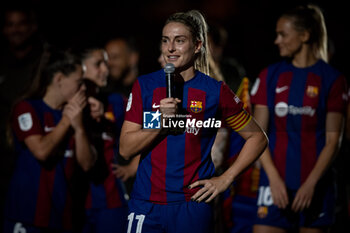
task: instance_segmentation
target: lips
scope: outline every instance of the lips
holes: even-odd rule
[[[171,61],[175,61],[181,56],[172,55],[171,56],[167,56],[167,58],[169,62]]]

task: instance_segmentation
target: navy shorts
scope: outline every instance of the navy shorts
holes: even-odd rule
[[[125,233],[127,224],[127,206],[123,207],[110,209],[105,208],[97,209],[90,209],[86,211],[86,222],[84,226],[83,233]]]
[[[253,231],[252,227],[254,223],[255,218],[254,217],[257,209],[256,202],[256,198],[248,197],[240,195],[235,195],[232,204],[232,219],[233,225],[231,229],[230,227],[230,233],[250,233]]]
[[[127,233],[195,233],[193,232],[209,233],[213,233],[213,212],[211,204],[192,202],[183,202],[164,205],[156,204],[146,201],[131,199],[129,202],[128,226]]]

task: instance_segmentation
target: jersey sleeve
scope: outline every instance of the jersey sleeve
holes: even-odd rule
[[[262,70],[255,82],[251,90],[251,103],[254,104],[267,105],[267,77],[268,69],[266,68],[263,70]]]
[[[39,119],[34,109],[30,103],[26,101],[22,101],[15,106],[11,120],[11,125],[14,132],[19,141],[24,141],[24,139],[32,135],[43,135],[44,133]]]
[[[239,131],[245,127],[250,121],[251,119],[251,115],[247,112],[244,110],[243,105],[244,106],[240,99],[233,93],[225,83],[223,83],[221,87],[220,96],[220,106],[222,113],[222,115],[225,120],[227,125],[233,129],[235,131]]]
[[[129,96],[126,108],[125,120],[128,121],[136,123],[142,125],[143,109],[143,103],[141,95],[141,88],[138,80],[136,80],[133,86],[132,91]]]
[[[329,93],[327,103],[327,111],[330,112],[336,112],[345,113],[348,99],[347,90],[347,85],[345,77],[341,75],[334,82]]]

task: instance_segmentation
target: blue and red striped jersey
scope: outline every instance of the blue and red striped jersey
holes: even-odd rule
[[[87,196],[86,205],[86,209],[95,208],[117,208],[127,204],[124,195],[126,194],[121,180],[117,179],[112,172],[111,164],[116,162],[116,157],[119,150],[119,138],[122,124],[124,120],[124,109],[125,103],[124,98],[120,95],[115,93],[108,96],[107,105],[104,117],[106,121],[105,124],[100,124],[102,134],[100,136],[103,141],[103,148],[100,152],[99,156],[103,156],[104,161],[107,166],[103,169],[108,169],[108,174],[105,179],[98,183],[91,182],[89,191]]]
[[[217,130],[202,128],[189,128],[187,127],[184,132],[176,135],[169,134],[156,145],[142,155],[133,189],[132,198],[146,200],[160,204],[167,204],[176,202],[189,201],[191,197],[198,189],[188,189],[188,185],[198,180],[212,177],[215,169],[211,159],[211,150],[216,134]],[[236,114],[240,114],[243,109],[243,104],[228,87],[225,83],[219,82],[208,76],[196,70],[195,77],[183,83],[183,92],[181,105],[186,114],[187,119],[205,120],[212,119],[225,119]],[[139,77],[134,84],[132,91],[129,97],[125,120],[143,125],[143,113],[146,111],[155,111],[159,109],[160,100],[166,97],[166,88],[165,75],[163,69],[159,71]],[[243,113],[242,119],[247,119]],[[238,119],[236,124],[241,124]]]
[[[16,150],[18,156],[15,168],[8,192],[5,215],[7,218],[18,221],[38,227],[46,227],[58,229],[71,229],[72,225],[72,195],[71,190],[72,186],[71,181],[75,164],[74,147],[74,140],[71,134],[67,134],[67,136],[53,153],[57,153],[51,156],[47,161],[43,162],[38,161],[24,143],[24,139],[32,135],[45,135],[52,131],[61,119],[62,115],[61,111],[52,109],[41,100],[25,100],[16,104],[11,120],[12,127],[14,134],[14,139]]]
[[[320,60],[315,64],[306,68],[298,68],[293,66],[290,62],[284,61],[274,64],[268,67],[261,72],[254,85],[251,92],[251,97],[252,104],[258,104],[267,106],[270,114],[268,131],[269,143],[269,147],[275,164],[281,176],[285,181],[288,188],[293,189],[297,189],[305,180],[314,166],[321,151],[325,145],[326,121],[326,116],[328,112],[339,112],[344,114],[347,100],[346,91],[346,79],[340,73],[322,60]]]

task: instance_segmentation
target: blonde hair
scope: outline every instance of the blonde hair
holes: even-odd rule
[[[195,60],[194,68],[208,75],[210,75],[209,61],[210,53],[208,45],[208,36],[207,38],[208,27],[204,17],[199,11],[195,10],[190,10],[192,11],[176,13],[170,16],[167,20],[165,24],[166,25],[171,22],[178,22],[183,24],[188,27],[192,35],[193,40],[194,44],[201,40],[202,44],[201,49]]]
[[[323,14],[321,10],[318,6],[310,4],[306,6],[300,6],[284,13],[281,17],[285,17],[286,18],[291,19],[295,29],[298,31],[308,31],[310,35],[309,41],[308,42],[311,46],[315,57],[319,59],[323,59],[324,61],[328,62],[328,44],[327,31]]]

